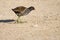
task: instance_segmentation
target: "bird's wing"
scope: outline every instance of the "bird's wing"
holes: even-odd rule
[[[21,12],[22,12],[27,8],[23,6],[18,6],[20,7],[16,7],[15,10]]]

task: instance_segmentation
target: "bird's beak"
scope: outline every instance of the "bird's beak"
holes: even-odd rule
[[[36,8],[32,9],[35,10],[35,9]]]
[[[35,11],[35,8],[34,9]]]

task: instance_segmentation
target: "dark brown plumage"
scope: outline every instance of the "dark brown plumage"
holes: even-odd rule
[[[14,12],[18,17],[17,22],[20,22],[18,21],[20,17],[28,14],[33,10],[34,10],[36,9],[32,6],[28,8],[27,8],[23,6],[18,6],[20,7],[17,7],[11,10],[15,11]]]

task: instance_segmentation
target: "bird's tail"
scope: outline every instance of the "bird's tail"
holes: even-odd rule
[[[14,11],[14,9],[11,10]]]

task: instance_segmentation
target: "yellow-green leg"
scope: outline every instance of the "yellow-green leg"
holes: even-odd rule
[[[21,19],[21,17],[18,17],[15,23],[24,23]],[[26,21],[25,20],[25,22],[26,22]]]
[[[19,23],[23,23],[21,19],[21,17],[18,17],[17,21],[15,22]]]
[[[18,23],[20,23],[21,19],[20,21],[20,17],[18,17],[16,21]]]

